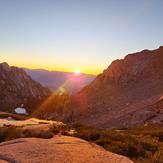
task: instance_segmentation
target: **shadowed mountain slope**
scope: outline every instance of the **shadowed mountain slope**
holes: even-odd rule
[[[99,75],[96,78],[92,83],[84,88],[78,93],[73,97],[74,113],[75,120],[80,122],[106,128],[111,127],[128,127],[143,123],[150,122],[159,122],[163,121],[163,107],[161,104],[160,100],[162,100],[163,92],[163,46],[158,49],[154,50],[143,50],[143,51],[128,55],[123,59],[113,61],[110,66]]]
[[[22,106],[26,108],[28,112],[28,113],[33,112],[33,110],[37,108],[40,104],[44,100],[51,94],[48,88],[43,87],[42,85],[35,81],[29,76],[26,73],[23,69],[15,67],[11,67],[6,63],[1,63],[0,66],[0,111],[13,112],[16,107],[20,107]]]

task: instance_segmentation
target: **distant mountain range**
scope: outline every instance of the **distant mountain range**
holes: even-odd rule
[[[85,74],[81,73],[82,74],[76,74],[72,72],[68,72],[50,71],[42,69],[30,69],[24,68],[24,69],[28,75],[29,75],[36,81],[40,83],[44,86],[49,88],[51,91],[55,91],[59,89],[64,89],[71,94],[75,93],[82,89],[85,86],[89,84],[94,80],[96,76],[94,75]]]

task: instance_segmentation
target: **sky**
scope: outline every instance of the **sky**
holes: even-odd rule
[[[69,71],[80,70],[85,73],[98,74],[108,67],[108,66],[113,60],[123,58],[125,55],[145,49],[156,49],[163,44],[163,0],[0,0],[0,62],[7,62],[11,65],[22,67],[35,68],[41,68],[50,70],[65,71]]]

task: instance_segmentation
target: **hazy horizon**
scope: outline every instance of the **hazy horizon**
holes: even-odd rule
[[[162,18],[163,12],[163,1],[159,0],[140,0],[136,1],[130,0],[121,1],[105,0],[68,0],[70,1],[63,0],[59,1],[53,0],[30,0],[26,1],[16,0],[14,1],[10,0],[6,1],[0,0],[0,50],[1,62],[7,62],[11,65],[35,69],[45,69],[49,70],[71,72],[75,70],[79,70],[83,73],[92,74],[98,74],[108,67],[109,64],[115,59],[122,58],[127,54],[132,53],[146,49],[155,49],[162,45],[163,45],[163,22]]]

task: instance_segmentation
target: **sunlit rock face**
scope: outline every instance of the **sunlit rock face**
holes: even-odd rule
[[[29,113],[31,112],[38,107],[40,103],[44,100],[50,95],[50,91],[46,88],[42,86],[38,83],[33,80],[26,74],[24,70],[16,67],[11,67],[6,63],[1,63],[0,66],[0,111],[3,111],[14,112],[14,109],[21,105],[23,103],[25,108],[27,108],[27,112]]]
[[[71,121],[71,115],[72,111],[71,104],[71,99],[70,95],[62,90],[58,91],[59,92],[54,93],[42,103],[38,109],[33,112],[32,116],[35,117],[42,119],[51,120],[67,121]]]
[[[76,121],[79,121],[84,123],[106,128],[109,127],[128,127],[152,121],[152,119],[158,117],[159,114],[162,114],[151,108],[160,98],[163,94],[163,47],[159,47],[161,48],[152,51],[148,50],[143,50],[143,51],[128,55],[123,59],[113,61],[110,66],[99,75],[97,77],[90,85],[84,88],[73,98],[74,108],[74,116]]]

